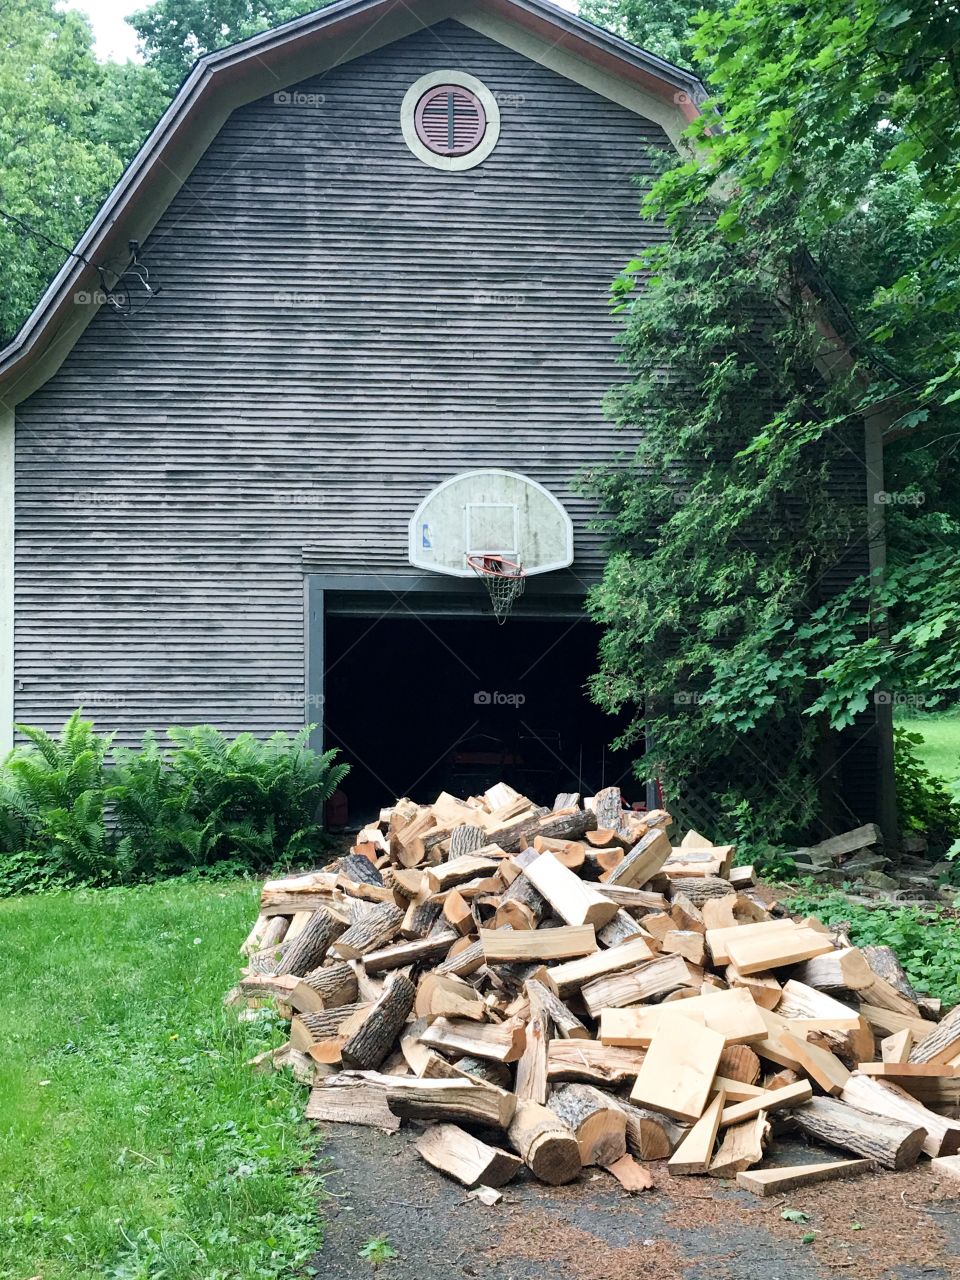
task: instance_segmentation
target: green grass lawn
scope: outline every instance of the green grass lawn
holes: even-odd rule
[[[0,942],[7,994],[0,1015],[0,1273],[4,1280],[226,1280],[291,1276],[321,1241],[317,1179],[299,1175],[310,1155],[309,1133],[302,1119],[304,1090],[284,1075],[259,1076],[244,1064],[249,1056],[283,1039],[273,1014],[242,1025],[221,1001],[238,974],[238,948],[256,914],[257,885],[167,883],[159,886],[34,897],[0,902]]]
[[[917,753],[929,771],[951,783],[956,783],[960,778],[960,715],[944,716],[924,716],[899,721],[907,730],[923,735],[923,745],[916,748]]]

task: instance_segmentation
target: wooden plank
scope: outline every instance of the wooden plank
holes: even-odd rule
[[[931,1160],[931,1170],[936,1174],[953,1179],[960,1179],[960,1156],[951,1156],[947,1157],[939,1157]]]
[[[721,1129],[751,1119],[762,1111],[769,1112],[799,1105],[810,1099],[814,1093],[809,1081],[804,1080],[773,1090],[766,1090],[760,1095],[743,1102],[733,1104],[724,1108],[720,1121]]]
[[[764,935],[769,932],[791,929],[796,927],[788,917],[766,921],[762,921],[731,927],[708,930],[706,934],[707,946],[716,967],[729,964],[731,959],[728,950],[729,941],[735,937],[741,939]]]
[[[910,1029],[918,1040],[928,1035],[931,1024],[923,1018],[915,1017],[864,1003],[860,1007],[860,1012],[874,1031],[883,1036],[890,1035],[906,1029]]]
[[[646,833],[633,847],[623,860],[611,871],[604,874],[603,880],[606,884],[639,888],[657,872],[672,854],[672,848],[669,839],[661,829],[657,828]]]
[[[945,1063],[911,1063],[868,1062],[859,1064],[858,1070],[864,1074],[883,1078],[902,1079],[939,1079],[946,1080],[957,1077],[960,1073],[957,1069]]]
[[[700,1118],[706,1106],[710,1089],[724,1044],[723,1036],[705,1027],[698,1026],[689,1019],[666,1019],[653,1037],[630,1097],[632,1102],[659,1110],[677,1118],[694,1121]]]
[[[306,1119],[324,1123],[349,1123],[378,1128],[388,1133],[396,1132],[400,1126],[400,1119],[390,1111],[386,1099],[386,1089],[359,1078],[341,1079],[333,1077],[312,1088],[305,1112]]]
[[[782,930],[749,938],[731,937],[727,943],[727,951],[731,961],[740,973],[744,975],[794,964],[832,950],[833,944],[831,939],[814,930],[796,927],[792,930]]]
[[[591,925],[596,930],[607,924],[617,913],[617,905],[601,895],[564,865],[552,852],[545,852],[524,867],[524,871],[527,878],[567,924],[573,926]]]
[[[913,1032],[908,1027],[884,1038],[880,1046],[883,1063],[907,1063],[914,1041]]]
[[[545,971],[547,982],[561,998],[600,976],[636,966],[646,961],[655,959],[655,954],[643,938],[635,938],[616,946],[561,965],[549,967]]]
[[[453,861],[426,869],[425,877],[430,894],[452,888],[477,876],[495,876],[500,864],[496,859],[481,857],[475,854],[466,854]]]
[[[716,1095],[669,1159],[667,1165],[668,1172],[674,1176],[705,1173],[709,1166],[719,1128],[721,1113],[725,1104],[726,1096],[722,1089]]]
[[[737,1186],[761,1197],[772,1196],[819,1182],[837,1180],[872,1170],[872,1162],[865,1158],[786,1166],[776,1168],[742,1171],[737,1174]]]
[[[593,925],[528,930],[484,929],[479,930],[479,938],[487,962],[563,959],[590,954],[598,949]]]
[[[600,1038],[603,1043],[628,1047],[644,1047],[649,1044],[657,1029],[665,1018],[680,1017],[692,1018],[723,1036],[725,1045],[755,1042],[766,1038],[768,1029],[749,993],[741,989],[713,991],[709,994],[646,1007],[604,1008],[601,1012]]]
[[[784,1032],[780,1042],[792,1053],[803,1070],[829,1095],[839,1095],[850,1076],[850,1071],[838,1057],[827,1049],[809,1042],[789,1032]]]

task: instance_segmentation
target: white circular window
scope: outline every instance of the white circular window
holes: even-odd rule
[[[404,138],[411,151],[426,164],[448,171],[462,171],[478,165],[491,153],[499,137],[500,117],[498,105],[492,93],[475,77],[456,71],[440,71],[423,76],[407,89],[401,108],[401,122]]]

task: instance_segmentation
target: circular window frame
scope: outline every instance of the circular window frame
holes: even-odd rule
[[[410,151],[421,161],[431,167],[449,172],[468,170],[482,163],[491,153],[499,140],[500,128],[500,113],[496,98],[482,82],[465,72],[443,70],[422,76],[409,87],[404,96],[401,108],[401,125],[404,139]],[[426,146],[419,137],[416,126],[416,109],[423,96],[431,89],[450,84],[468,90],[479,100],[486,117],[486,126],[483,137],[471,151],[460,155],[447,156],[436,153]]]

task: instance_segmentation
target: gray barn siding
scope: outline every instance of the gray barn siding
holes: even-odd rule
[[[602,418],[601,397],[619,375],[606,295],[610,278],[652,232],[639,222],[635,174],[649,171],[651,151],[669,145],[660,128],[454,22],[446,22],[298,86],[325,99],[316,108],[260,100],[231,117],[143,248],[164,293],[144,311],[126,318],[101,310],[55,377],[17,410],[16,715],[27,722],[56,726],[83,695],[100,722],[136,739],[145,727],[210,720],[229,730],[294,728],[303,722],[303,570],[396,571],[406,567],[406,522],[425,491],[465,467],[501,465],[522,470],[549,487],[569,507],[577,528],[576,574],[591,579],[601,564],[599,540],[585,529],[591,511],[571,486],[583,463],[616,454],[626,443]],[[416,77],[439,68],[467,69],[501,97],[500,143],[483,166],[448,175],[421,164],[404,145],[398,119],[403,93]]]

